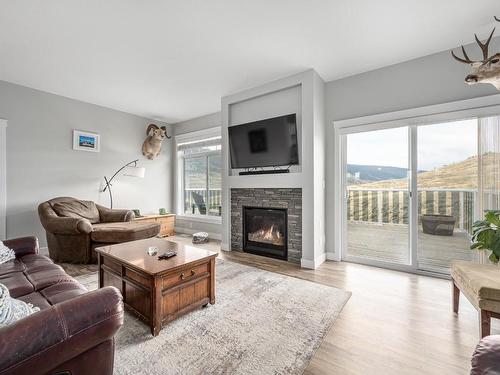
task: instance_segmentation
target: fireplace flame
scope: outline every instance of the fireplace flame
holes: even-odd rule
[[[273,245],[282,246],[284,245],[284,240],[282,235],[278,229],[276,229],[274,224],[267,228],[268,229],[262,228],[254,232],[249,234],[249,240],[256,242],[272,243]]]

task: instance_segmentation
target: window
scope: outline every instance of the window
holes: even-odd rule
[[[221,217],[221,144],[220,127],[203,131],[181,135],[176,138],[177,146],[178,168],[179,171],[178,176],[178,213],[182,215],[193,215],[201,217]]]

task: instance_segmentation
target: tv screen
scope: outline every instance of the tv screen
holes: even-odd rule
[[[232,169],[237,169],[263,167],[293,165],[299,163],[298,154],[296,114],[287,115],[229,127],[228,129],[231,163]]]

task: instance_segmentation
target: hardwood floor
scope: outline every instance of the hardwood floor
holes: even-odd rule
[[[465,374],[469,372],[471,355],[479,339],[477,312],[462,295],[460,303],[460,311],[458,315],[452,312],[451,281],[342,262],[327,261],[316,270],[306,270],[288,263],[243,253],[221,251],[220,257],[265,269],[351,291],[352,296],[309,364],[305,374],[371,374],[397,375],[428,374]],[[493,334],[500,334],[499,321],[494,321]]]
[[[351,291],[352,295],[332,328],[311,360],[304,374],[339,374],[343,375],[360,374],[376,375],[465,374],[469,372],[471,355],[479,339],[477,313],[464,296],[460,297],[460,310],[458,315],[453,314],[451,281],[424,276],[387,270],[349,263],[327,261],[315,270],[301,269],[298,265],[245,253],[220,251],[220,242],[212,241],[203,247],[220,252],[219,258],[234,261],[291,276]],[[499,320],[493,320],[492,334],[500,334]],[[190,241],[189,237],[175,236],[168,239],[176,241]]]

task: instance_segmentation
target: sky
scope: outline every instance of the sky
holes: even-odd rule
[[[431,170],[438,167],[456,162],[462,161],[471,156],[477,155],[477,119],[459,121],[428,125],[418,126],[417,146],[418,158],[418,170]],[[403,127],[353,134],[348,134],[347,139],[347,164],[353,164],[389,166],[408,168],[408,127]]]

